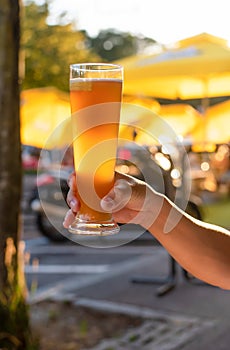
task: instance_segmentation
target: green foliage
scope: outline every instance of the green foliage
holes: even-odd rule
[[[49,321],[53,322],[57,321],[58,317],[60,316],[57,310],[53,309],[49,310],[49,312],[48,317]]]
[[[83,336],[87,336],[88,330],[88,323],[86,319],[83,319],[80,323],[80,334]]]
[[[127,56],[133,55],[149,46],[154,44],[155,40],[148,38],[135,36],[129,33],[117,31],[113,29],[103,30],[99,33],[97,37],[91,38],[86,31],[76,31],[76,26],[72,23],[62,25],[63,21],[61,15],[59,19],[60,24],[52,25],[48,25],[47,21],[49,14],[49,1],[47,0],[41,5],[31,1],[26,1],[24,8],[21,22],[22,34],[21,46],[22,56],[25,60],[25,72],[22,84],[23,89],[48,86],[54,86],[64,91],[68,91],[69,65],[72,63],[104,61],[112,61],[120,59]]]
[[[4,322],[0,322],[0,349],[15,350],[34,350],[38,349],[38,342],[33,339],[32,332],[30,325],[30,317],[28,304],[26,303],[25,296],[25,285],[24,276],[22,273],[23,269],[21,267],[23,256],[20,244],[16,250],[12,237],[8,237],[6,241],[6,246],[4,250],[5,256],[4,255],[5,278],[1,283],[2,287],[0,291],[0,321],[4,320]]]
[[[15,293],[11,294],[11,298],[5,296],[1,293],[0,302],[0,319],[5,321],[0,323],[0,349],[15,350],[38,350],[38,341],[32,338],[32,333],[30,328],[29,319],[29,311],[28,306],[25,301],[23,296],[16,291]]]
[[[97,54],[87,48],[85,33],[79,31],[73,30],[73,24],[59,25],[47,25],[47,19],[49,14],[47,2],[39,6],[33,2],[29,2],[24,7],[21,23],[22,31],[22,37],[21,44],[22,56],[25,60],[25,75],[22,84],[23,89],[48,86],[54,86],[62,90],[68,91],[69,65],[72,63],[89,61],[94,62],[100,59]]]
[[[112,29],[103,30],[99,33],[97,37],[93,38],[88,37],[90,45],[97,54],[107,61],[114,61],[126,57],[133,55],[149,46],[157,42],[150,38],[145,37],[141,37],[135,36],[129,33],[124,32],[120,32],[116,30]]]

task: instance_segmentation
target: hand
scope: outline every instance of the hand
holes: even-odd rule
[[[111,190],[101,201],[101,208],[106,212],[112,212],[115,221],[121,223],[135,223],[146,227],[153,218],[153,196],[157,196],[155,192],[145,183],[130,176],[115,172],[115,182],[114,186]],[[76,174],[74,173],[70,176],[69,183],[70,189],[67,198],[67,202],[70,208],[66,215],[63,225],[66,229],[73,221],[75,216],[80,208],[80,203],[77,197],[76,188]]]

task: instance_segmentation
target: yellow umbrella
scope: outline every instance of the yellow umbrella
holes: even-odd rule
[[[119,61],[119,64],[124,65],[124,93],[134,95],[140,94],[157,98],[179,99],[187,99],[213,97],[230,95],[230,51],[226,40],[204,33],[178,42],[172,48],[164,49],[159,54],[133,56]]]
[[[217,144],[226,143],[230,142],[230,130],[229,126],[230,116],[230,100],[220,103],[208,108],[205,115],[205,124],[203,120],[198,125],[192,134],[192,138],[195,143],[203,138],[207,143]]]
[[[40,88],[21,91],[20,123],[21,121],[21,140],[22,144],[34,146],[40,148],[44,147],[48,148],[64,146],[68,141],[69,138],[66,132],[61,132],[62,128],[66,128],[66,120],[70,115],[69,95],[52,87],[45,88]],[[54,137],[53,133],[57,133],[61,137]]]
[[[155,100],[150,98],[142,97],[130,96],[124,95],[122,99],[121,109],[120,124],[120,130],[124,124],[124,126],[137,124],[139,120],[143,117],[144,112],[149,114],[149,112],[153,112],[155,113],[159,112],[159,111],[161,107],[159,103]]]
[[[176,136],[181,138],[191,134],[191,133],[199,123],[201,116],[199,112],[189,105],[185,104],[176,104],[161,106],[157,113],[152,108],[152,110],[136,105],[123,103],[122,106],[120,133],[120,138],[134,140],[139,143],[143,144],[158,143],[160,139],[169,137],[175,141]],[[131,117],[133,114],[133,120]]]
[[[152,115],[160,110],[160,104],[156,100],[142,96],[137,97],[137,96],[124,95],[122,100],[121,111],[120,123],[119,128],[119,134],[120,142],[127,140],[133,140],[135,136],[135,131],[140,121],[144,116],[152,118]]]
[[[128,108],[128,104],[133,105],[135,105],[150,109],[152,111],[156,112],[156,113],[160,111],[161,106],[159,102],[152,98],[149,98],[145,96],[142,96],[124,95],[122,99],[122,100],[126,105],[126,111]],[[127,112],[125,116],[125,121],[127,121],[128,116]],[[133,115],[130,115],[130,117],[133,121]]]
[[[195,128],[199,122],[201,117],[201,114],[195,109],[191,106],[187,104],[171,104],[169,105],[165,105],[161,106],[161,111],[160,109],[159,115],[174,129],[175,133],[181,136],[185,137],[189,134],[192,133]]]

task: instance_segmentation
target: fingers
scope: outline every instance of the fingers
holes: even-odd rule
[[[140,206],[137,202],[143,202],[140,200],[135,200],[136,196],[133,194],[138,191],[135,190],[138,184],[138,181],[130,176],[115,172],[115,185],[110,191],[101,201],[101,208],[106,212],[110,212],[117,213],[126,209],[135,209]],[[70,188],[67,197],[67,202],[70,208],[70,209],[67,213],[63,223],[63,226],[67,228],[71,224],[80,208],[80,203],[77,197],[76,182],[76,175],[74,172],[70,177],[68,183]]]
[[[68,228],[70,224],[74,221],[76,213],[78,212],[80,208],[80,204],[76,196],[76,185],[75,187],[76,181],[76,177],[75,173],[72,173],[69,178],[68,183],[70,189],[69,190],[66,201],[67,201],[67,203],[70,208],[71,209],[67,212],[63,222],[63,226],[66,228]]]
[[[70,188],[67,197],[67,203],[71,209],[74,214],[75,212],[75,214],[79,211],[80,207],[80,204],[76,196],[76,176],[74,172],[70,177],[68,181],[68,184]]]
[[[118,211],[125,207],[127,203],[128,203],[131,197],[132,193],[132,189],[130,183],[125,179],[121,179],[121,178],[117,180],[116,180],[115,184],[113,188],[101,201],[101,206],[104,211],[109,212],[113,211]]]
[[[64,219],[63,224],[64,228],[68,228],[74,220],[75,218],[75,216],[71,209],[66,213],[66,215]]]

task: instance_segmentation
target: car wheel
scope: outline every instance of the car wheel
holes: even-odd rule
[[[188,204],[186,211],[188,214],[195,218],[199,220],[202,220],[202,214],[198,206],[193,202],[189,201]]]
[[[41,213],[43,212],[37,214],[36,222],[39,230],[40,230],[41,233],[52,241],[57,242],[62,242],[67,240],[67,238],[60,233],[50,222],[45,214],[45,213]]]

